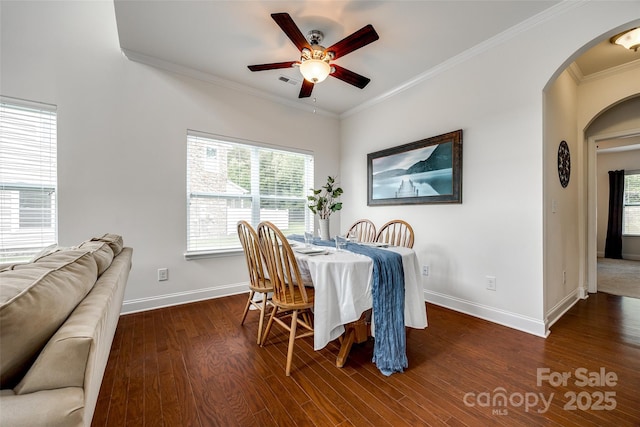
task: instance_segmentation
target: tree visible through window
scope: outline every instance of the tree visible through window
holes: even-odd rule
[[[236,228],[238,220],[246,220],[255,227],[262,221],[271,221],[286,234],[301,234],[305,231],[311,231],[313,218],[306,206],[307,190],[313,186],[313,156],[309,154],[272,148],[246,142],[241,142],[189,131],[187,137],[187,183],[188,219],[187,252],[216,251],[240,248]]]
[[[623,235],[640,235],[640,171],[628,171],[625,175],[623,205],[624,203],[623,222]]]
[[[0,99],[0,263],[24,261],[29,259],[43,248],[57,242],[56,199],[57,180],[56,129],[56,107],[4,97]]]

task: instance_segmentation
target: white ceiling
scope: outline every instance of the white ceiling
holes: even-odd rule
[[[514,27],[526,21],[533,22],[539,14],[552,13],[560,1],[329,1],[144,1],[114,0],[120,46],[130,59],[190,75],[301,107],[339,115],[387,95],[445,62],[506,32],[515,31]],[[298,99],[301,77],[297,68],[254,72],[248,70],[247,65],[298,60],[300,53],[269,15],[278,12],[288,12],[303,34],[316,28],[325,34],[323,46],[329,46],[368,24],[373,24],[381,39],[334,61],[338,65],[370,78],[372,82],[362,90],[331,77],[315,86],[311,98]],[[637,60],[639,56],[605,42],[588,52],[575,64],[583,75],[601,71],[601,67]],[[298,82],[294,86],[278,79],[281,75]],[[604,54],[608,61],[599,61]]]
[[[586,77],[594,75],[604,71],[612,69],[632,63],[640,63],[640,51],[632,51],[613,44],[607,39],[602,41],[584,53],[573,62],[579,69],[582,76]]]

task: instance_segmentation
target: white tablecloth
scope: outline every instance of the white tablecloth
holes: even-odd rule
[[[372,307],[372,260],[367,256],[345,251],[336,252],[334,248],[326,248],[330,252],[325,255],[306,255],[295,253],[302,274],[310,276],[315,288],[314,321],[314,350],[320,350],[343,333],[345,324],[358,320],[363,312]],[[400,247],[391,247],[384,250],[391,250],[401,254],[402,258],[405,282],[405,326],[421,329],[427,327],[427,319],[425,302],[417,256],[412,249]]]

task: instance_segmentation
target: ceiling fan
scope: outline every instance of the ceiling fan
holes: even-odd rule
[[[329,75],[362,89],[369,83],[370,79],[330,62],[380,39],[372,25],[369,24],[327,48],[320,45],[324,36],[320,30],[311,30],[305,39],[302,33],[288,13],[274,13],[270,15],[288,37],[301,52],[300,61],[292,61],[254,65],[247,66],[252,71],[260,71],[293,67],[299,67],[304,78],[298,98],[310,97],[315,83],[321,82]]]

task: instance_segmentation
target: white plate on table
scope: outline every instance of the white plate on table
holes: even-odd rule
[[[295,247],[297,248],[293,248],[293,250],[299,253],[307,255],[317,255],[324,254],[328,253],[327,249],[323,248],[313,247]]]

